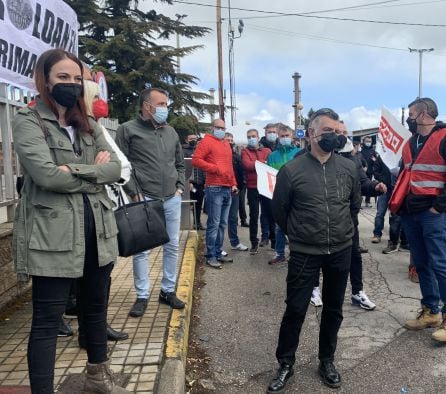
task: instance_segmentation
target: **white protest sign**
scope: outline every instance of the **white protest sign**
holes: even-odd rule
[[[392,169],[399,166],[399,162],[401,158],[403,146],[407,140],[411,137],[411,133],[391,114],[389,110],[384,107],[382,107],[381,117],[376,146],[376,151],[389,169]]]
[[[276,182],[276,178],[278,170],[271,167],[259,161],[255,161],[255,167],[257,175],[257,187],[259,194],[260,194],[270,199],[272,199],[275,186]]]
[[[78,47],[78,26],[77,16],[73,9],[61,0],[53,0],[49,1],[37,0],[0,0],[0,82],[5,82],[22,88],[34,90],[33,73],[38,57],[45,51],[54,48],[62,48],[77,55]]]

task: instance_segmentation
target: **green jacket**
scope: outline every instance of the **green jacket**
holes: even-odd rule
[[[297,153],[301,150],[294,145],[290,146],[283,146],[278,144],[276,149],[268,156],[266,164],[278,170],[286,163],[294,158]]]
[[[119,126],[116,136],[116,142],[118,146],[130,162],[144,194],[152,198],[164,200],[173,196],[178,189],[184,191],[185,175],[184,157],[178,135],[170,125],[163,125],[155,128],[151,120],[145,120],[139,115],[136,119],[126,122]],[[137,188],[133,178],[124,186],[124,190],[132,197],[137,194]]]
[[[23,185],[14,221],[13,256],[19,279],[23,280],[30,275],[74,278],[83,276],[85,247],[84,230],[84,212],[83,193],[88,197],[94,216],[97,238],[99,266],[104,266],[116,260],[117,254],[117,228],[112,209],[113,205],[106,192],[104,185],[118,181],[120,177],[120,163],[116,155],[106,141],[99,126],[93,121],[89,122],[94,130],[93,134],[81,133],[79,140],[80,155],[76,156],[71,142],[67,134],[60,126],[54,114],[39,98],[35,107],[49,130],[46,140],[37,118],[29,108],[20,109],[13,122],[12,131],[15,150],[19,158],[23,175]],[[94,165],[96,153],[104,150],[111,152],[111,161],[106,164]],[[59,165],[66,165],[70,168],[71,174],[58,169]]]

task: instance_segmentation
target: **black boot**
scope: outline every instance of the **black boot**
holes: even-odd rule
[[[107,339],[110,341],[119,341],[128,339],[129,337],[128,333],[121,331],[117,331],[112,328],[111,327],[108,323],[107,325]]]
[[[280,365],[280,366],[275,375],[271,381],[268,387],[267,392],[269,394],[278,393],[282,393],[285,388],[287,382],[292,375],[293,377],[294,371],[292,365],[284,363]]]
[[[332,361],[321,361],[319,365],[319,373],[323,380],[324,384],[332,388],[339,388],[341,385],[341,377],[339,373],[336,369]]]

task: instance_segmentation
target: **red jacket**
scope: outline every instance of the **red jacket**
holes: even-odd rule
[[[266,163],[268,157],[271,152],[271,150],[265,147],[260,147],[256,149],[247,148],[243,148],[241,152],[242,164],[243,168],[245,171],[247,188],[253,189],[257,189],[257,174],[255,168],[255,161],[257,160],[263,163]]]
[[[226,141],[218,139],[212,135],[206,134],[204,138],[199,143],[192,157],[192,166],[200,169],[206,172],[206,186],[224,186],[231,187],[237,185],[233,170],[232,153],[231,147]]]
[[[404,166],[410,168],[410,192],[419,195],[430,195],[437,196],[443,193],[446,181],[446,162],[440,152],[439,148],[442,141],[446,136],[446,128],[435,131],[427,140],[424,146],[416,158],[414,163],[410,146],[410,140],[407,141],[403,149],[402,156]]]

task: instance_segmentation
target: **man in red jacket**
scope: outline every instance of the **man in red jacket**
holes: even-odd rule
[[[252,254],[257,254],[259,244],[258,233],[259,204],[269,202],[267,198],[259,194],[257,187],[257,174],[255,168],[255,164],[256,160],[266,164],[268,155],[271,153],[271,149],[259,145],[259,132],[255,129],[249,129],[247,133],[248,144],[246,148],[242,149],[241,155],[242,161],[242,165],[245,171],[246,176],[247,194],[249,209],[249,227],[251,247],[250,252]]]
[[[224,139],[226,129],[224,120],[217,119],[212,122],[211,134],[207,134],[204,138],[198,145],[192,157],[192,165],[206,172],[205,194],[208,217],[206,230],[207,264],[214,268],[221,268],[222,263],[233,262],[231,258],[221,256],[224,237],[224,232],[228,222],[228,217],[231,201],[231,193],[237,193],[237,184],[233,169],[232,152],[230,145]]]

